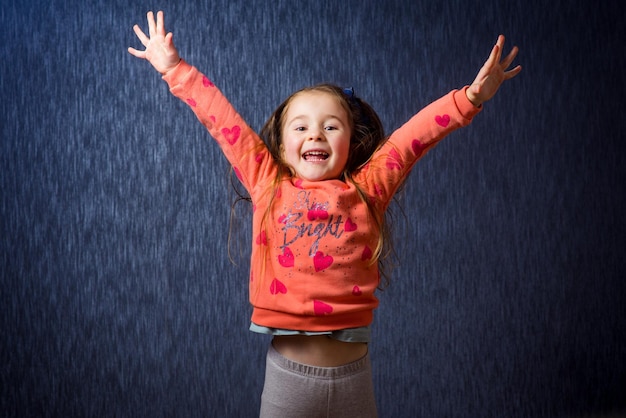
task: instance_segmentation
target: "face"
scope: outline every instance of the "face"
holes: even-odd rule
[[[295,176],[304,180],[313,181],[336,179],[340,177],[346,165],[350,148],[351,129],[347,113],[336,97],[329,93],[314,91],[298,93],[287,106],[282,129],[282,158],[295,174]]]

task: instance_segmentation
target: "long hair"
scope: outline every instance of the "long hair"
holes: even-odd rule
[[[295,92],[279,105],[269,118],[259,134],[266,144],[278,168],[276,177],[269,187],[270,201],[261,226],[263,228],[271,210],[274,197],[274,190],[285,177],[291,175],[291,170],[284,160],[282,149],[282,134],[285,116],[288,108],[294,98],[301,94],[311,92],[318,92],[332,95],[346,111],[351,129],[350,149],[346,165],[341,176],[341,180],[352,183],[358,192],[361,199],[367,206],[370,217],[378,232],[378,241],[371,263],[378,263],[381,274],[386,280],[385,284],[388,284],[385,261],[391,252],[390,233],[385,221],[385,214],[375,205],[372,197],[367,195],[359,185],[353,179],[353,175],[366,165],[374,153],[386,140],[383,127],[379,117],[373,108],[365,101],[355,96],[353,89],[344,89],[335,85],[326,83],[304,88]]]

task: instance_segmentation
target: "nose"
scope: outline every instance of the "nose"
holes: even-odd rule
[[[310,128],[309,131],[308,140],[315,141],[320,141],[324,139],[323,132],[323,130],[319,128]]]

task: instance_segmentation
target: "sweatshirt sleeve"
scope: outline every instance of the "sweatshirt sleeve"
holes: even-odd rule
[[[358,178],[361,183],[365,183],[371,195],[386,208],[398,188],[407,176],[415,163],[447,135],[458,128],[467,126],[475,115],[481,111],[482,107],[477,108],[467,99],[466,92],[467,86],[462,89],[452,91],[429,105],[420,111],[394,132],[384,144],[373,156],[370,161],[363,169]]]
[[[204,75],[195,68],[183,60],[177,66],[162,77],[168,83],[171,93],[187,104],[215,140],[232,166],[237,176],[251,195],[255,186],[264,178],[271,175],[274,168],[273,160],[265,144],[259,137],[247,124],[217,87]]]

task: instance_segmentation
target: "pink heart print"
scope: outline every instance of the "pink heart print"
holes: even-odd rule
[[[202,81],[204,87],[214,87],[214,83],[213,83],[205,76],[203,76]]]
[[[278,260],[280,265],[284,267],[293,267],[295,263],[294,260],[294,256],[291,250],[287,247],[285,247],[285,248],[282,255],[278,255]]]
[[[451,119],[449,115],[447,114],[443,114],[445,115],[439,115],[435,116],[435,120],[437,124],[443,127],[447,127],[450,122]]]
[[[355,285],[353,288],[352,293],[354,296],[360,296],[362,295],[362,291],[360,290],[359,286]]]
[[[313,221],[317,219],[324,220],[328,219],[329,215],[327,211],[322,209],[312,209],[307,212],[307,217],[309,221]]]
[[[327,314],[331,314],[333,311],[333,307],[330,305],[318,300],[313,300],[314,306],[314,311],[315,315],[319,316],[323,316]]]
[[[227,128],[223,128],[221,132],[227,141],[230,145],[234,145],[237,141],[239,138],[241,132],[241,128],[239,126],[235,125],[232,129]]]
[[[345,224],[345,226],[344,228],[346,232],[352,232],[356,230],[357,230],[358,225],[355,223],[349,218],[348,218]]]
[[[315,254],[314,259],[314,267],[316,272],[318,272],[326,269],[332,265],[334,261],[333,257],[329,255],[325,256],[322,251],[319,251]]]
[[[197,106],[197,102],[193,98],[189,98],[186,100],[189,105],[193,107]]]
[[[266,233],[265,231],[261,231],[261,233],[257,236],[256,240],[256,244],[259,245],[267,245],[267,238]]]
[[[275,278],[272,282],[270,286],[270,292],[272,295],[281,294],[286,294],[287,292],[287,287],[282,282]]]
[[[400,155],[396,150],[392,148],[387,159],[386,163],[386,167],[391,170],[398,169],[396,170],[401,170],[404,166]]]
[[[412,142],[412,149],[417,158],[418,157],[421,156],[424,151],[425,151],[426,147],[427,146],[423,145],[419,139],[414,139]]]
[[[369,246],[365,246],[362,253],[361,258],[362,261],[366,261],[371,259],[373,255],[373,253]]]

